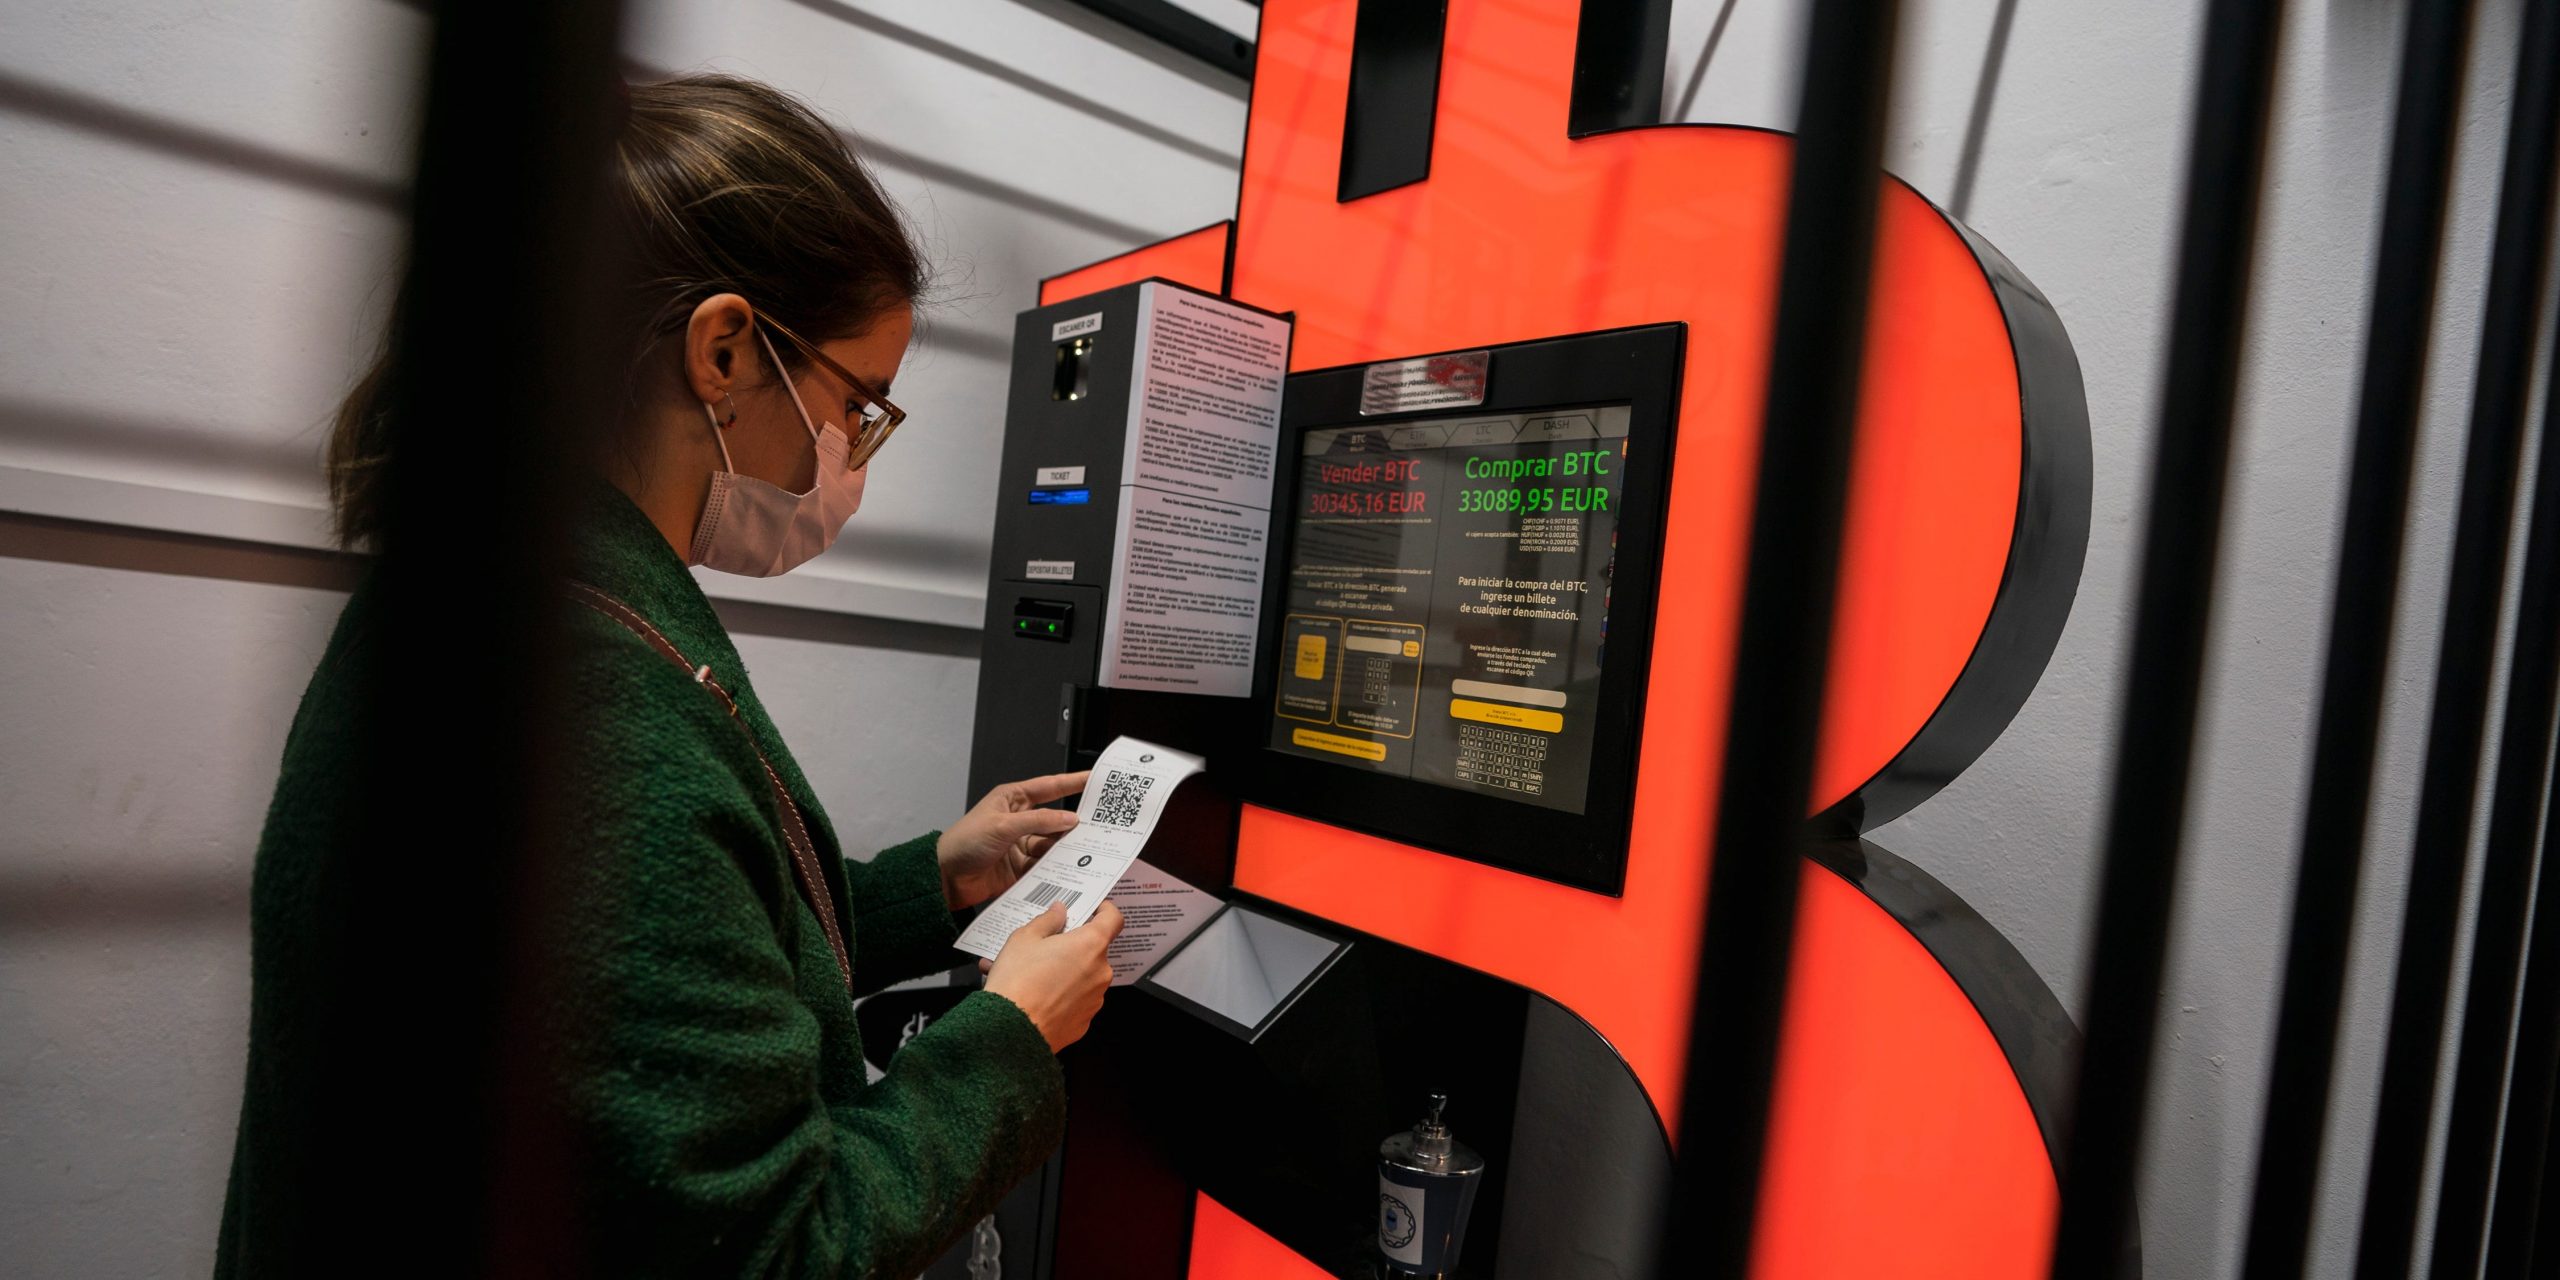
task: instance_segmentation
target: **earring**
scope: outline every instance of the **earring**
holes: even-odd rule
[[[723,429],[733,426],[738,417],[738,412],[734,402],[734,394],[724,393],[723,402],[727,410],[727,416],[717,424]]]

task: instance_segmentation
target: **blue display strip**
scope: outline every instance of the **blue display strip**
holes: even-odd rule
[[[1035,505],[1088,505],[1092,496],[1089,488],[1079,487],[1075,488],[1035,488],[1029,492],[1029,502]]]

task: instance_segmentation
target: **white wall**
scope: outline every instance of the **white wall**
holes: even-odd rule
[[[10,821],[0,839],[0,1152],[0,1230],[11,1242],[0,1272],[24,1277],[204,1275],[219,1218],[245,1045],[248,874],[274,763],[291,711],[343,597],[334,592],[0,558],[0,644],[23,657],[22,673],[0,683],[0,723],[9,726],[0,775]]]
[[[424,16],[391,0],[263,0],[208,8],[164,1],[0,3],[0,407],[0,748],[0,1241],[0,1275],[100,1278],[204,1275],[218,1222],[246,1043],[248,870],[285,730],[354,570],[307,548],[325,543],[316,462],[325,415],[365,355],[394,278]],[[931,6],[818,0],[682,0],[641,10],[627,47],[643,67],[728,69],[778,82],[856,133],[947,274],[899,389],[912,416],[838,553],[768,590],[731,578],[722,602],[756,682],[851,848],[877,847],[947,820],[961,800],[1011,314],[1033,303],[1037,278],[1224,217],[1232,206],[1243,88],[1054,0]]]
[[[0,44],[0,217],[12,230],[0,301],[14,318],[0,361],[0,509],[310,546],[327,545],[315,459],[328,410],[369,348],[398,247],[425,17],[390,1],[262,0],[209,13],[169,0],[51,6],[8,0],[11,38]],[[1043,276],[1227,216],[1242,119],[1241,86],[1055,0],[928,6],[813,0],[690,0],[635,6],[628,49],[638,77],[709,68],[754,75],[791,89],[852,130],[947,272],[925,343],[899,381],[914,416],[867,503],[869,539],[777,582],[719,581],[724,596],[976,626],[1009,322]]]
[[[308,546],[317,539],[316,427],[363,352],[393,269],[422,16],[390,0],[0,5],[0,509]],[[243,1051],[247,867],[285,724],[336,609],[347,566],[315,555],[0,517],[0,807],[0,1274],[107,1277],[202,1274],[218,1211]],[[925,5],[869,0],[690,0],[650,8],[628,42],[647,67],[720,66],[776,80],[858,132],[953,274],[901,391],[915,413],[860,521],[800,603],[971,623],[988,522],[1007,321],[1042,275],[1228,214],[1242,101],[1232,87],[1054,0]],[[2156,1277],[2228,1275],[2244,1200],[2283,928],[2401,6],[2333,0],[2294,6],[2233,526],[2163,1062],[2145,1229]],[[1947,792],[1879,836],[1971,897],[2075,1003],[2129,604],[2200,0],[2141,5],[2051,0],[2019,4],[1968,202],[1956,190],[1997,0],[1941,0],[1911,9],[1891,166],[1969,216],[2053,297],[2080,348],[2097,435],[2097,507],[2082,598],[2050,673],[2009,734]],[[800,611],[732,607],[748,662],[851,844],[884,842],[933,821],[958,801],[973,664],[955,630]],[[2378,808],[2319,1275],[2343,1275],[2384,1004],[2438,608],[2420,593],[2406,613]],[[2484,5],[2411,548],[2413,582],[2434,584],[2446,553],[2517,0]],[[1734,4],[1687,118],[1785,125],[1801,4]],[[1671,87],[1680,94],[1724,0],[1680,0]]]

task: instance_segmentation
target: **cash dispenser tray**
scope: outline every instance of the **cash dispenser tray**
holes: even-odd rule
[[[1197,1194],[1205,1194],[1334,1276],[1363,1280],[1386,1274],[1375,1246],[1379,1138],[1411,1123],[1418,1098],[1449,1094],[1449,1116],[1490,1165],[1456,1274],[1469,1278],[1645,1275],[1671,1167],[1670,1145],[1653,1103],[1614,1049],[1574,1013],[1521,986],[1243,893],[1137,984],[1116,994],[1086,1042],[1065,1056],[1073,1126],[1118,1125],[1129,1141],[1069,1145],[1060,1182],[1055,1277],[1177,1277],[1185,1274]]]

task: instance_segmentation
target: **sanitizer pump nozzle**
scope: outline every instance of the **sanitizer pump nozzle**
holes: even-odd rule
[[[1441,1117],[1449,1098],[1444,1094],[1433,1094],[1427,1116],[1408,1131],[1394,1133],[1381,1144],[1378,1245],[1391,1272],[1402,1277],[1444,1277],[1454,1275],[1472,1203],[1486,1165],[1478,1153],[1455,1141]]]

